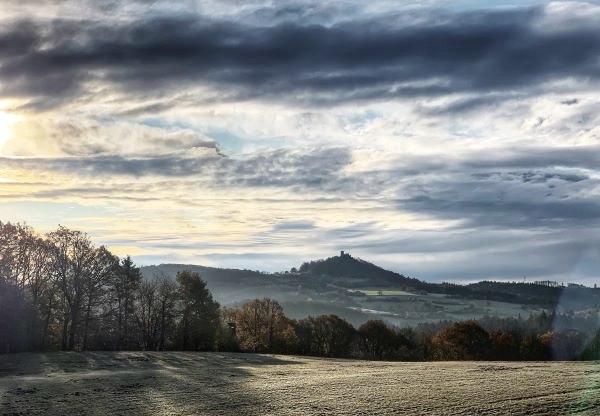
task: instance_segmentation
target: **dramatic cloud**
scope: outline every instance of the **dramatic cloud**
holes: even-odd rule
[[[485,93],[540,88],[553,81],[574,78],[586,83],[597,81],[600,67],[597,57],[600,52],[600,33],[596,25],[579,25],[554,31],[539,23],[549,16],[542,8],[521,10],[483,11],[423,16],[416,24],[406,25],[398,16],[365,18],[327,24],[308,21],[304,24],[292,22],[245,24],[239,21],[219,20],[198,15],[152,16],[140,20],[111,22],[90,20],[17,21],[6,23],[0,33],[0,45],[6,45],[0,55],[3,95],[32,98],[35,108],[48,108],[78,96],[96,83],[108,83],[113,88],[142,95],[156,95],[197,86],[209,89],[198,94],[198,100],[203,102],[260,99],[272,99],[308,104],[329,104],[360,100],[382,100],[472,92]]]
[[[587,281],[597,278],[595,257],[600,229],[600,9],[598,2],[496,1],[487,4],[466,0],[449,3],[435,0],[403,4],[384,0],[325,3],[316,1],[182,1],[60,2],[26,0],[5,2],[0,23],[0,218],[49,229],[59,223],[88,231],[99,241],[143,263],[172,261],[273,270],[292,267],[307,259],[332,255],[342,248],[411,276],[433,280],[518,279],[529,277]]]

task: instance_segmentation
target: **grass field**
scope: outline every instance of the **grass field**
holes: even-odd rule
[[[374,289],[360,289],[356,290],[368,296],[415,296],[415,294],[413,293],[401,290],[396,290]]]
[[[376,415],[414,414],[465,415],[597,414],[600,407],[600,366],[595,363],[494,363],[490,362],[398,363],[316,359],[300,357],[220,353],[126,353],[91,352],[0,355],[0,415],[195,415],[300,415],[313,414]]]

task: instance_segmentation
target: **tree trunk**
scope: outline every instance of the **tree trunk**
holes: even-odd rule
[[[68,335],[69,317],[69,313],[65,312],[63,319],[63,324],[61,342],[61,349],[63,350],[67,350],[67,339]]]
[[[165,336],[165,327],[166,321],[165,317],[166,311],[166,303],[164,300],[161,305],[161,322],[160,335],[159,346],[159,350],[163,350],[164,348]]]
[[[78,329],[79,322],[79,307],[76,305],[77,306],[73,308],[71,315],[71,322],[69,335],[68,348],[70,351],[74,350],[76,337]]]
[[[89,323],[91,312],[91,300],[88,300],[86,309],[86,313],[84,325],[83,349],[83,350],[87,350],[88,346],[88,333]]]
[[[52,312],[54,296],[55,292],[55,287],[53,286],[50,293],[48,302],[48,306],[46,310],[46,314],[44,324],[42,335],[41,344],[42,349],[45,349],[48,337],[49,325]]]
[[[119,297],[118,302],[118,314],[117,321],[118,319],[118,324],[117,337],[118,335],[117,344],[117,350],[122,350],[122,309],[121,300]]]

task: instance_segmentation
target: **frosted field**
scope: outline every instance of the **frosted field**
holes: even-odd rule
[[[272,414],[283,415],[326,414],[358,415],[413,414],[465,415],[600,414],[600,365],[593,363],[497,363],[480,362],[436,363],[399,363],[317,359],[298,357],[219,353],[109,353],[57,353],[0,355],[0,415],[76,415],[80,414],[101,415],[108,414],[147,415],[254,415]]]

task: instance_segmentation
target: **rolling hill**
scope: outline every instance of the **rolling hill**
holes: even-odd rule
[[[576,312],[597,309],[600,304],[600,290],[576,285],[565,287],[548,282],[536,284],[497,282],[482,282],[466,285],[426,282],[384,269],[376,265],[343,252],[338,256],[304,263],[300,267],[281,273],[268,273],[250,270],[226,269],[184,264],[166,264],[142,267],[144,277],[163,276],[174,277],[178,271],[185,269],[198,272],[205,281],[217,301],[226,306],[234,306],[255,298],[271,297],[278,300],[283,306],[287,315],[297,319],[323,314],[337,314],[355,325],[359,325],[369,319],[383,319],[400,326],[444,320],[475,319],[485,316],[514,317],[544,310],[572,311]]]

